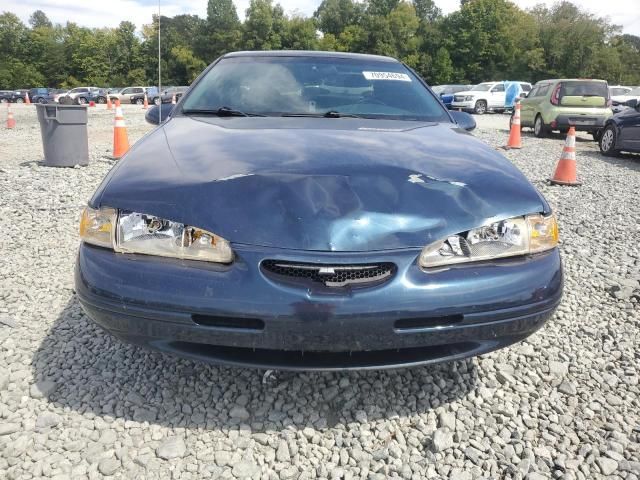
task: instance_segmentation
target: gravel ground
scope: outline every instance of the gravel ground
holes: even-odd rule
[[[81,208],[114,162],[110,159],[112,115],[101,106],[90,110],[90,167],[57,170],[41,166],[40,134],[33,107],[15,106],[17,129],[4,130],[4,108],[0,133],[0,308],[0,434],[0,478],[182,478],[338,479],[342,478],[567,479],[620,478],[635,480],[640,477],[640,393],[639,380],[640,268],[638,198],[640,190],[640,157],[611,158],[602,157],[587,135],[578,135],[577,152],[582,188],[552,187],[545,184],[562,150],[562,137],[540,140],[525,131],[522,150],[505,152],[545,195],[559,216],[566,277],[564,302],[546,327],[521,344],[476,359],[410,370],[355,373],[277,373],[264,379],[261,371],[214,367],[161,355],[123,344],[102,332],[83,315],[73,293],[73,265],[78,243],[77,224]],[[508,118],[502,115],[479,116],[476,135],[496,148],[506,142]],[[126,106],[129,139],[136,140],[149,130],[140,107]]]

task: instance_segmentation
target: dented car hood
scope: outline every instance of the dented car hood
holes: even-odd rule
[[[94,207],[107,206],[151,214],[211,231],[234,243],[293,249],[325,251],[364,251],[420,247],[450,235],[496,220],[529,213],[548,211],[548,205],[517,168],[501,155],[464,131],[447,124],[341,118],[230,118],[177,116],[153,131],[135,145],[105,179],[90,203]]]

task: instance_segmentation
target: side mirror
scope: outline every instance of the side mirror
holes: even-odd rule
[[[172,112],[175,105],[169,103],[165,104],[156,105],[150,108],[147,112],[145,116],[145,120],[149,123],[156,125],[158,125],[161,123],[160,119],[161,117],[163,123],[169,117]]]
[[[636,108],[639,104],[639,103],[638,99],[630,99],[625,102],[625,105],[632,108]]]
[[[527,98],[529,96],[529,92],[522,92],[520,96],[522,98]]]
[[[455,121],[459,126],[465,130],[470,131],[476,128],[476,122],[474,118],[469,114],[465,112],[453,110],[449,112]]]

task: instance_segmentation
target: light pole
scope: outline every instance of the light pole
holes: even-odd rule
[[[159,93],[158,91],[159,105],[159,122],[162,122],[162,104],[161,73],[161,37],[160,33],[161,11],[161,0],[158,0],[158,87]]]

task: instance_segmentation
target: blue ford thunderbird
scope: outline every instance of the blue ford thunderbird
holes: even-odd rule
[[[556,220],[546,200],[507,159],[468,133],[476,124],[468,114],[448,111],[416,73],[393,58],[338,52],[236,52],[222,56],[202,73],[177,105],[161,104],[148,111],[147,120],[160,125],[136,144],[105,178],[81,216],[75,292],[88,317],[122,340],[193,359],[215,363],[277,369],[329,370],[404,367],[446,361],[482,354],[518,342],[542,327],[561,300],[563,281]]]

